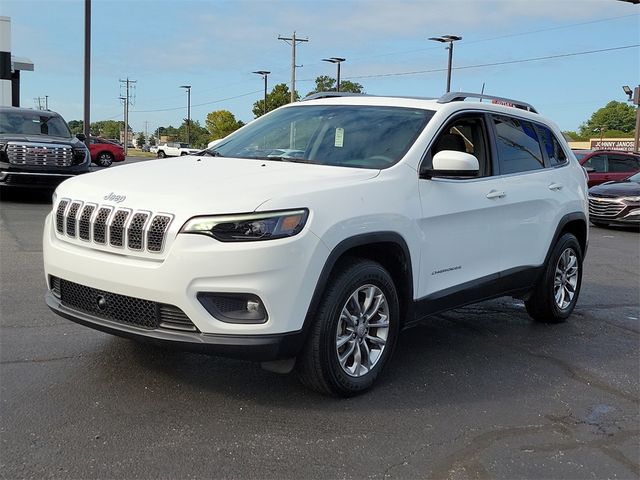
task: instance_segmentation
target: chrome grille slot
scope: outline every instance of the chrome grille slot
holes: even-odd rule
[[[156,215],[152,221],[147,234],[147,249],[151,252],[158,252],[162,251],[166,231],[172,218],[166,215]]]
[[[159,304],[159,324],[160,328],[165,328],[169,329],[194,332],[198,330],[185,313],[180,309],[174,306],[165,304]]]
[[[64,228],[65,212],[70,200],[62,199],[59,204],[56,213],[56,229],[59,233],[64,234]]]
[[[72,202],[67,215],[66,220],[66,234],[71,237],[76,237],[77,225],[77,214],[82,204],[83,203],[76,201]]]
[[[109,230],[109,242],[111,246],[118,247],[123,247],[125,225],[129,215],[131,211],[127,210],[117,210],[113,217]]]
[[[33,143],[24,143],[8,142],[6,152],[9,162],[14,165],[44,166],[65,167],[73,165],[73,150],[70,146],[59,144]]]
[[[613,199],[597,198],[591,197],[589,200],[589,215],[596,217],[616,217],[625,207],[625,205]]]
[[[136,250],[143,250],[144,228],[146,223],[149,216],[149,214],[140,212],[133,215],[131,222],[128,229],[128,234],[127,243],[129,249]]]
[[[101,207],[98,212],[98,213],[94,222],[93,231],[93,242],[100,244],[106,244],[107,221],[113,208],[109,207]]]
[[[82,211],[78,222],[79,238],[86,241],[90,241],[91,225],[91,218],[95,210],[96,206],[94,205],[87,204]]]
[[[104,248],[126,249],[139,252],[161,253],[165,247],[168,229],[174,217],[168,213],[154,213],[142,210],[137,211],[127,208],[120,208],[116,206],[95,204],[67,198],[63,198],[59,202],[52,213],[52,222],[58,235],[78,240]]]

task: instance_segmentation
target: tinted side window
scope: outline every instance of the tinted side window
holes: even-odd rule
[[[628,173],[634,172],[640,168],[640,162],[636,157],[610,154],[608,155],[609,165],[609,172],[630,172]]]
[[[501,167],[501,174],[507,174],[534,170],[544,168],[544,163],[541,149],[535,129],[531,123],[514,118],[499,116],[494,116],[494,122],[497,139],[498,155]]]
[[[567,158],[557,139],[551,131],[551,130],[546,127],[541,125],[537,125],[538,132],[540,136],[541,144],[544,149],[545,150],[551,166],[563,165],[567,160]]]
[[[587,160],[583,165],[584,168],[593,168],[595,173],[606,173],[606,159],[605,155],[594,155]]]

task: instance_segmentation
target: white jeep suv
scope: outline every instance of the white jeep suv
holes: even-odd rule
[[[349,396],[369,388],[391,357],[399,332],[433,314],[506,294],[523,299],[533,320],[556,323],[569,317],[578,298],[588,237],[586,177],[557,127],[526,103],[506,99],[462,93],[449,93],[438,99],[428,99],[322,94],[278,109],[254,121],[199,156],[188,157],[178,166],[172,159],[143,162],[72,178],[58,187],[44,230],[44,265],[49,289],[45,301],[54,312],[78,323],[116,335],[199,351],[262,362],[265,368],[286,373],[295,368],[306,385],[325,394]]]

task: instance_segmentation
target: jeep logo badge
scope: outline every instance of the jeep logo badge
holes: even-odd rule
[[[120,203],[124,201],[127,197],[124,195],[118,195],[113,192],[109,193],[102,198],[106,201],[112,201],[116,203]]]

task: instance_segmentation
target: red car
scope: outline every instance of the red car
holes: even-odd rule
[[[92,162],[102,167],[108,167],[115,161],[124,161],[125,159],[124,150],[122,146],[99,137],[90,137],[90,143],[89,148]]]
[[[588,186],[590,187],[610,181],[619,181],[624,179],[635,173],[640,171],[640,155],[635,153],[619,151],[597,150],[593,151],[587,150],[574,150],[573,152],[578,160],[588,173]]]

